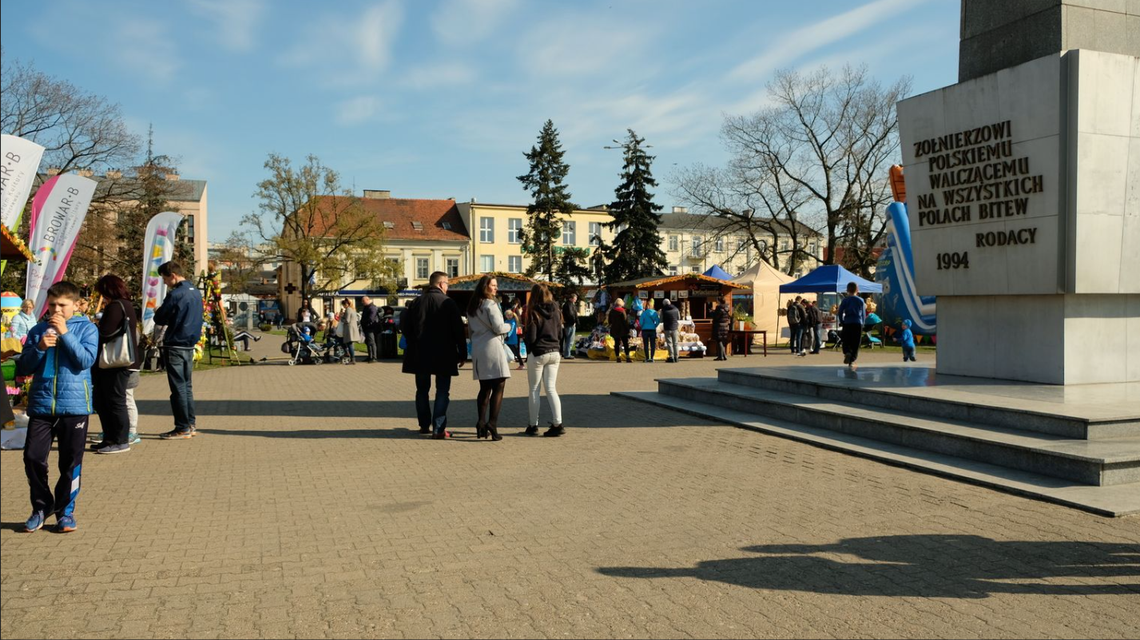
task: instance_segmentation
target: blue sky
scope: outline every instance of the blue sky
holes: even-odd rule
[[[659,205],[672,206],[669,175],[675,168],[696,163],[719,165],[726,159],[718,135],[724,114],[750,113],[763,105],[765,85],[776,69],[864,64],[886,85],[903,75],[912,75],[915,94],[956,82],[960,0],[405,0],[305,2],[291,0],[77,1],[5,0],[0,7],[0,31],[6,56],[33,62],[37,68],[121,104],[129,126],[141,134],[153,122],[157,152],[179,158],[183,177],[209,180],[209,238],[222,241],[256,205],[253,195],[267,154],[274,151],[299,161],[311,152],[340,173],[347,187],[391,190],[393,197],[444,198],[523,204],[529,199],[515,178],[528,170],[524,157],[547,117],[555,121],[571,168],[568,181],[575,203],[588,206],[611,202],[621,166],[621,152],[602,149],[632,127],[654,147]]]

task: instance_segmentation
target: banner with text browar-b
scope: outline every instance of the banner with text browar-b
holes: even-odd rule
[[[3,134],[0,138],[0,220],[5,226],[14,231],[19,223],[20,215],[26,203],[37,174],[44,150],[42,146],[19,137]]]
[[[45,311],[47,288],[62,280],[96,188],[97,181],[73,174],[61,174],[48,179],[38,190],[33,200],[30,225],[29,247],[35,256],[35,260],[28,263],[25,299],[34,301],[34,312],[37,319]]]
[[[143,334],[148,335],[153,331],[155,311],[162,302],[166,293],[166,286],[158,272],[159,266],[173,258],[175,246],[176,233],[183,220],[183,215],[175,212],[162,212],[153,217],[148,224],[145,234],[143,274],[142,285],[142,318]]]

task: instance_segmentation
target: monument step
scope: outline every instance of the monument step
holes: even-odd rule
[[[856,373],[834,367],[801,367],[718,369],[718,377],[721,382],[905,412],[909,414],[1087,440],[1112,439],[1128,436],[1140,437],[1140,402],[1129,401],[1129,397],[1140,397],[1140,384],[1108,385],[1087,385],[1077,388],[1004,381],[992,381],[935,374],[930,367],[886,367],[864,368]]]
[[[663,394],[870,439],[1099,486],[1140,482],[1140,436],[1090,441],[944,419],[916,416],[906,412],[734,384],[711,379],[659,380],[659,391]]]
[[[638,392],[618,392],[614,395],[755,431],[799,441],[825,448],[931,474],[967,482],[1023,496],[1076,508],[1101,515],[1115,517],[1140,514],[1140,482],[1110,486],[1091,486],[1053,477],[876,440],[859,436],[757,415],[753,413],[650,391]]]

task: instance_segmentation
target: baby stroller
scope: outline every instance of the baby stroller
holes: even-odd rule
[[[322,345],[315,340],[317,326],[310,322],[298,322],[289,327],[286,341],[282,346],[282,351],[291,356],[288,362],[290,366],[300,363],[305,364],[319,364],[323,362],[335,362],[347,359],[344,349],[338,342],[331,345]]]

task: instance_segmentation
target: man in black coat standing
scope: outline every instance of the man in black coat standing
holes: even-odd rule
[[[379,360],[377,341],[377,334],[382,330],[381,313],[380,308],[375,305],[372,299],[368,296],[364,296],[362,299],[363,306],[361,314],[361,328],[366,346],[367,350],[367,362],[375,362]]]
[[[406,341],[402,372],[415,375],[416,387],[416,407],[420,433],[433,433],[433,438],[446,439],[446,416],[452,377],[458,376],[458,370],[467,360],[466,333],[458,305],[446,295],[449,283],[447,273],[434,271],[429,278],[429,288],[406,308],[401,317],[400,326]],[[436,391],[434,411],[429,402],[431,382],[435,376]]]
[[[576,293],[571,293],[561,310],[563,331],[562,342],[563,358],[568,359],[575,359],[573,351],[576,334],[576,326],[578,319],[578,297]]]

